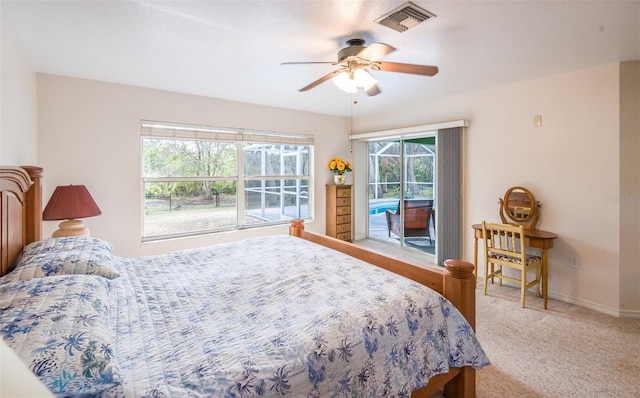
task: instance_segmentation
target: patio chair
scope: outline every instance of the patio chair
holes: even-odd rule
[[[402,207],[398,204],[397,210],[386,210],[386,215],[389,237],[391,237],[391,232],[400,237],[401,235],[400,227],[401,209],[403,207],[404,215],[404,237],[428,237],[430,244],[433,244],[430,229],[430,221],[432,220],[433,206],[433,200],[421,199],[415,199],[411,200],[405,200]]]

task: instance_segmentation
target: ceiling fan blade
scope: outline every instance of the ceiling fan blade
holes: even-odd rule
[[[300,92],[307,91],[324,82],[332,78],[338,74],[342,72],[341,68],[336,70],[326,75],[315,81],[304,87],[299,90]]]
[[[380,59],[391,52],[395,51],[395,48],[389,45],[382,43],[377,43],[377,42],[369,45],[362,50],[356,55],[359,57],[371,61],[375,61]]]
[[[338,63],[328,61],[324,62],[320,61],[321,62],[315,62],[311,61],[313,62],[282,62],[281,65],[285,65],[304,64],[330,64],[335,65]]]
[[[395,72],[413,74],[431,76],[433,76],[438,73],[438,67],[434,66],[419,65],[399,63],[387,62],[378,62],[380,71]]]
[[[377,85],[374,85],[366,91],[366,94],[369,96],[373,96],[377,95],[381,93],[381,91]]]

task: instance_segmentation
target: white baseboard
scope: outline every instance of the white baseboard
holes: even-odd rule
[[[548,291],[549,298],[590,309],[601,313],[620,318],[627,318],[640,319],[640,310],[624,310],[607,306],[587,300],[577,298],[554,291]],[[504,280],[502,285],[513,287],[519,289],[520,285]]]
[[[624,310],[607,306],[587,300],[580,299],[553,291],[549,291],[549,298],[551,298],[590,309],[612,316],[622,318],[636,318],[640,319],[640,310]]]
[[[620,310],[620,318],[640,319],[640,310]]]

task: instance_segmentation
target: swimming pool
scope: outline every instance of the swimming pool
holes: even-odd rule
[[[371,201],[369,204],[369,214],[372,215],[386,212],[387,209],[396,211],[398,205],[398,201],[399,200],[395,199],[391,201],[383,201],[372,203]]]

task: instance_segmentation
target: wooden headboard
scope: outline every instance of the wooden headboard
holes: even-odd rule
[[[41,239],[42,235],[42,190],[41,183],[43,168],[31,166],[16,167],[12,166],[0,166],[0,276],[4,275],[12,270],[16,259],[25,245]]]

